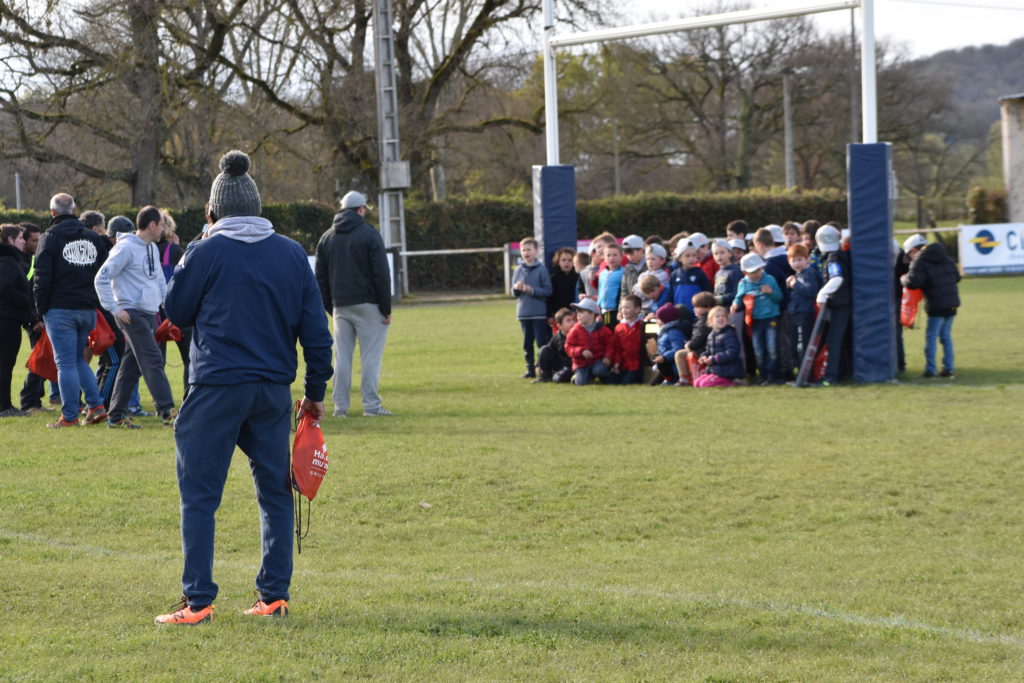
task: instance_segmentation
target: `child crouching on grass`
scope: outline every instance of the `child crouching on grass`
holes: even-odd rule
[[[565,350],[565,344],[568,334],[576,322],[576,314],[568,308],[561,308],[554,315],[557,327],[557,331],[546,345],[539,351],[538,366],[538,377],[533,383],[554,382],[569,382],[572,374],[572,362]]]
[[[692,315],[688,308],[677,306],[671,302],[665,304],[658,309],[655,314],[659,324],[659,329],[657,341],[657,353],[652,359],[657,368],[658,372],[652,384],[658,384],[662,386],[685,385],[685,379],[680,378],[675,362],[676,354],[683,349],[692,331]]]
[[[595,376],[605,382],[613,379],[612,368],[618,356],[617,341],[613,331],[608,327],[603,325],[600,319],[600,308],[595,300],[585,299],[572,306],[577,312],[577,322],[570,331],[565,341],[565,351],[572,360],[574,385],[588,385]]]
[[[711,330],[703,352],[698,362],[708,370],[694,381],[694,386],[702,388],[734,385],[736,381],[744,377],[744,366],[741,355],[740,341],[735,329],[729,322],[729,310],[722,306],[716,306],[707,314]]]

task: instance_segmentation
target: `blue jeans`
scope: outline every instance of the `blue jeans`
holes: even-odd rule
[[[95,377],[89,365],[83,357],[89,334],[96,326],[96,311],[92,309],[83,310],[71,309],[50,309],[43,317],[53,349],[58,372],[58,382],[62,404],[62,414],[65,421],[77,420],[79,408],[78,400],[80,393],[84,393],[87,405],[90,409],[102,405]]]
[[[936,360],[937,340],[941,341],[943,348],[943,356],[942,360],[943,370],[949,372],[954,372],[954,352],[951,332],[954,316],[941,317],[937,316],[928,316],[925,337],[925,373],[936,374]]]
[[[776,372],[778,361],[778,317],[763,319],[754,319],[752,327],[752,341],[757,362],[759,376],[759,380],[764,381],[776,379]]]
[[[579,368],[575,370],[573,377],[574,384],[579,385],[586,385],[590,383],[594,377],[603,379],[608,378],[611,373],[611,368],[600,359],[588,366]]]
[[[182,579],[183,593],[192,607],[203,607],[214,602],[218,589],[212,578],[214,549],[215,513],[220,504],[230,464],[236,445],[248,456],[260,512],[262,563],[256,578],[256,587],[265,603],[288,598],[293,565],[293,505],[290,482],[290,431],[292,404],[290,386],[261,381],[229,385],[193,385],[182,405],[175,425],[176,465],[181,505],[181,527],[184,564]]]

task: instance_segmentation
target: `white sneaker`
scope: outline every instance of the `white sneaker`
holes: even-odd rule
[[[366,417],[385,416],[389,416],[393,414],[381,406],[380,405],[377,409],[364,411],[363,416]]]
[[[347,418],[347,412],[345,411],[339,411],[337,410],[333,412],[333,416],[336,417],[343,418]]]

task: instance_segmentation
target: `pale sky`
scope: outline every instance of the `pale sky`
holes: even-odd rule
[[[1024,35],[1024,0],[875,0],[875,36],[905,44],[911,57],[927,56],[943,50],[986,44],[1004,45]],[[625,0],[620,8],[634,24],[712,13],[706,9],[714,4],[703,0]],[[850,10],[812,15],[812,19],[826,31],[848,34],[850,29]],[[814,4],[813,0],[750,0],[751,8],[776,8]],[[856,11],[859,32],[860,13]]]

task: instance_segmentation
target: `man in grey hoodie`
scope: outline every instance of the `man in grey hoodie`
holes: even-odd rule
[[[140,377],[144,378],[165,426],[173,426],[176,415],[173,396],[164,369],[164,361],[154,336],[156,315],[166,295],[166,283],[155,244],[163,234],[162,217],[157,207],[147,206],[138,213],[136,233],[119,233],[107,260],[97,273],[94,283],[101,305],[112,313],[126,340],[125,350],[114,385],[108,420],[108,427],[138,428],[127,415],[132,392]]]

